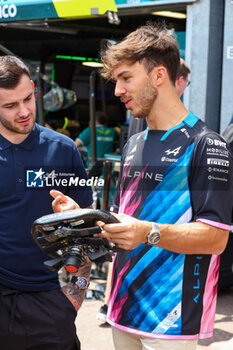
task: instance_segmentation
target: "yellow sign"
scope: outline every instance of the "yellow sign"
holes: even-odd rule
[[[109,11],[117,12],[117,9],[114,0],[72,0],[74,1],[68,0],[53,0],[53,4],[56,10],[59,17],[62,18],[66,18],[85,17],[93,15],[102,15]]]

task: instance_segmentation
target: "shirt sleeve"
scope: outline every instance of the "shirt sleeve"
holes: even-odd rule
[[[233,201],[233,164],[232,155],[226,142],[215,132],[200,136],[195,146],[190,169],[190,175],[189,179],[191,192],[191,197],[193,213],[193,221],[200,221],[222,229],[230,230]]]
[[[90,142],[90,138],[91,134],[90,133],[90,127],[87,127],[87,128],[83,130],[77,138],[78,139],[82,141],[84,146],[87,146]]]

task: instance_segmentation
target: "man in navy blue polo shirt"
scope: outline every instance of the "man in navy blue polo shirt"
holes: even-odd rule
[[[65,136],[36,124],[35,119],[36,112],[33,83],[30,79],[30,73],[27,66],[20,60],[12,56],[2,56],[0,60],[0,205],[0,337],[1,349],[8,350],[50,349],[57,350],[74,350],[79,349],[79,344],[74,323],[76,315],[75,308],[61,290],[59,285],[57,273],[49,271],[42,263],[48,258],[37,246],[33,240],[30,233],[33,221],[41,216],[52,212],[50,190],[60,190],[75,200],[81,208],[89,207],[92,203],[92,194],[91,187],[86,184],[87,176],[77,148],[72,140]],[[78,270],[81,275],[88,278],[90,267],[88,262],[84,267]],[[78,302],[80,306],[86,290],[81,290],[77,294]],[[52,191],[57,203],[62,202],[62,198],[59,192]]]

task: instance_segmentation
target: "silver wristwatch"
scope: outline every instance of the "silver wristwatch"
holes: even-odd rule
[[[83,277],[79,277],[73,276],[71,280],[71,282],[76,284],[79,289],[87,289],[89,285],[89,283],[87,279],[88,278]]]
[[[160,232],[159,226],[158,224],[153,222],[152,224],[152,228],[147,237],[147,243],[149,244],[153,244],[153,245],[157,244],[160,240],[161,237]]]

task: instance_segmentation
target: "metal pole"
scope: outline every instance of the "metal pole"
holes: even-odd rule
[[[96,72],[94,71],[92,71],[90,75],[90,89],[89,104],[90,118],[91,138],[91,144],[92,156],[91,160],[90,165],[93,165],[96,161],[96,129],[95,110],[95,88],[96,76]]]
[[[15,56],[16,56],[14,53],[2,45],[0,45],[0,50],[6,54],[6,55]]]
[[[36,70],[37,81],[38,89],[38,99],[37,97],[38,105],[38,110],[39,124],[44,125],[45,125],[44,111],[43,100],[43,92],[41,76],[41,69],[39,65]]]
[[[106,112],[106,104],[104,90],[104,80],[102,76],[100,76],[100,85],[101,97],[102,109],[105,114]]]

